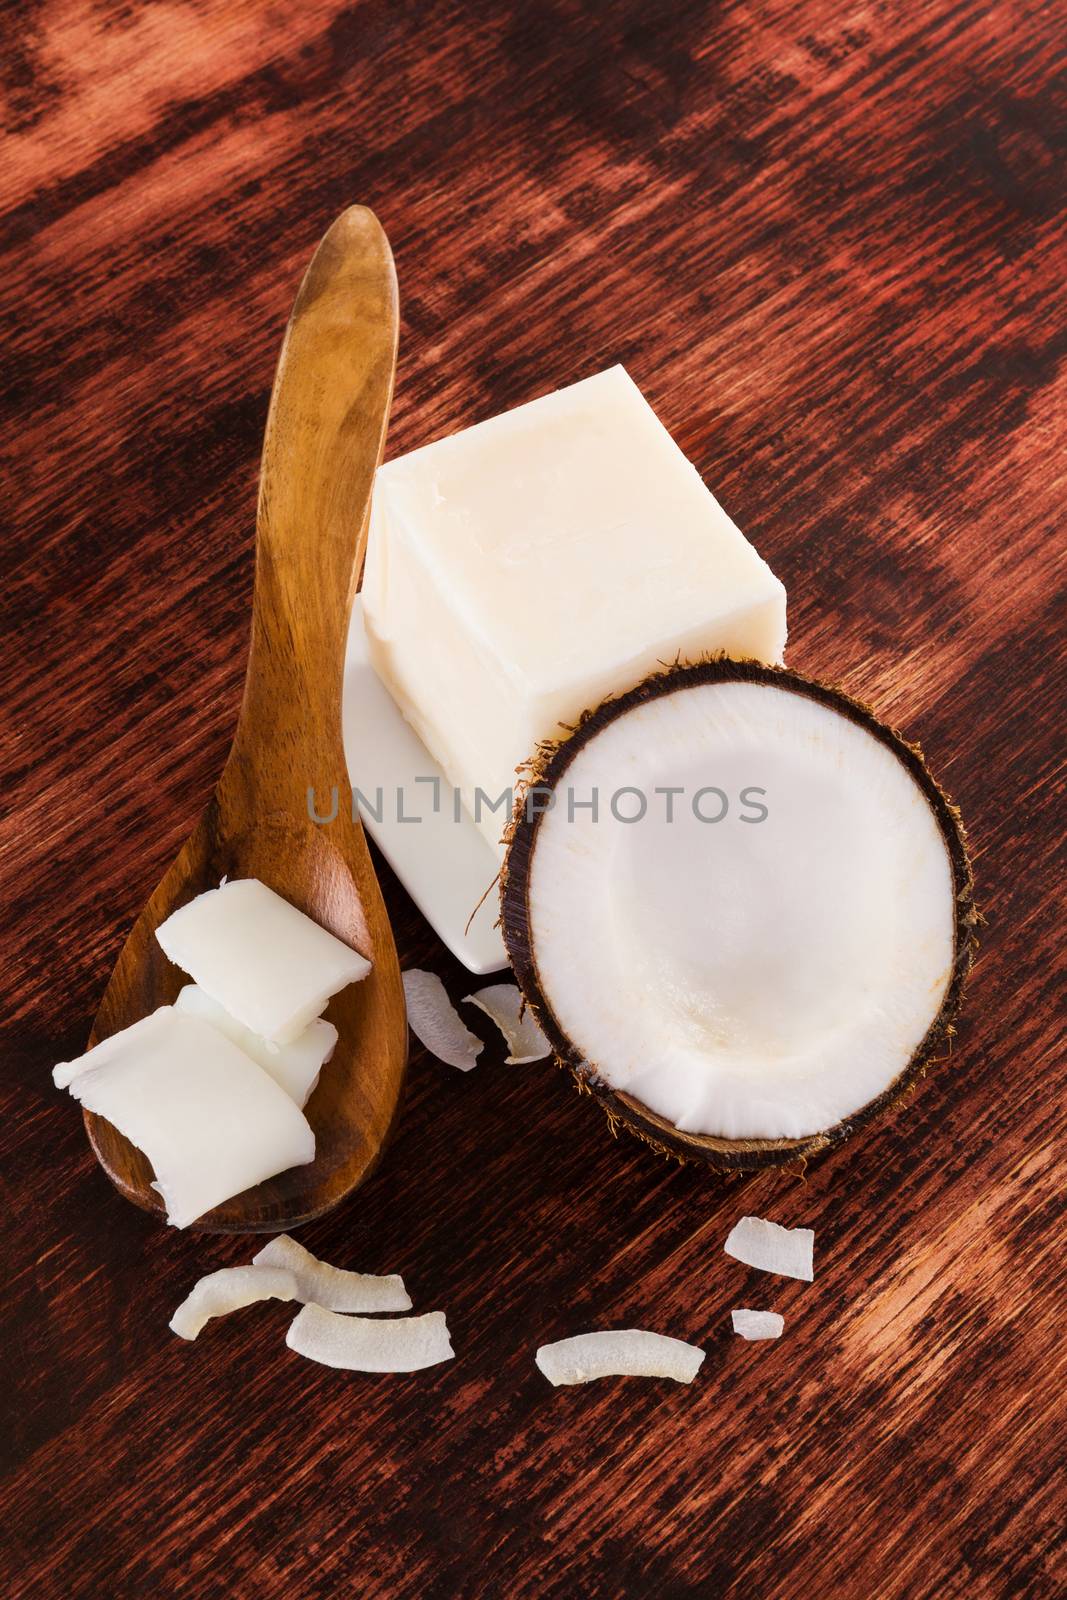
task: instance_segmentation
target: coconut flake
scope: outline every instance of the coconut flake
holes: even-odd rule
[[[506,1059],[507,1064],[518,1065],[540,1060],[550,1052],[550,1045],[516,985],[507,983],[497,983],[485,987],[475,993],[466,996],[465,1001],[478,1007],[495,1023],[507,1042],[509,1053]]]
[[[482,1041],[468,1029],[449,1000],[441,979],[435,974],[417,969],[402,973],[409,1025],[421,1043],[440,1060],[465,1072],[473,1068],[483,1048]]]
[[[407,1372],[423,1369],[454,1357],[444,1313],[436,1312],[413,1317],[378,1320],[357,1316],[344,1316],[310,1303],[304,1307],[291,1324],[286,1337],[289,1348],[311,1360],[334,1368],[367,1372]]]
[[[773,1339],[780,1337],[784,1328],[784,1318],[779,1314],[773,1312],[741,1308],[731,1310],[733,1332],[750,1341]]]
[[[581,1334],[538,1348],[535,1359],[537,1366],[554,1386],[573,1385],[608,1376],[621,1375],[669,1378],[681,1383],[692,1382],[705,1356],[702,1349],[677,1339],[640,1329],[623,1329]]]
[[[411,1301],[399,1276],[377,1276],[341,1269],[321,1261],[291,1236],[281,1234],[271,1239],[253,1258],[253,1265],[287,1270],[294,1278],[298,1287],[297,1299],[336,1312],[403,1312],[411,1310]]]
[[[731,1230],[724,1247],[725,1252],[747,1265],[767,1272],[808,1281],[813,1280],[813,1230],[804,1228],[790,1229],[757,1217],[745,1216]]]
[[[276,1266],[246,1265],[222,1269],[200,1278],[173,1314],[169,1324],[172,1331],[183,1339],[194,1340],[208,1321],[269,1298],[287,1301],[301,1298],[297,1278],[290,1270]]]

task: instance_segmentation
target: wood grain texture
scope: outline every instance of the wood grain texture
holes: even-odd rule
[[[328,828],[309,816],[308,791],[339,793],[346,779],[341,723],[345,651],[351,604],[363,565],[374,475],[381,460],[394,381],[398,328],[398,295],[394,264],[381,226],[366,207],[348,207],[332,222],[301,279],[275,372],[260,470],[250,651],[236,733],[217,785],[194,828],[136,920],[115,964],[92,1028],[93,1045],[175,1000],[186,976],[164,956],[155,932],[174,911],[228,879],[257,879],[372,962],[369,976],[332,997],[325,1013],[338,1031],[330,1063],[303,1110],[315,1134],[315,1161],[293,1167],[211,1209],[195,1223],[197,1230],[280,1232],[323,1215],[353,1191],[376,1167],[399,1112],[409,1038],[397,952],[360,820],[344,807]],[[166,1212],[148,1157],[104,1118],[84,1112],[92,1149],[124,1197],[160,1216]]]
[[[9,131],[0,168],[5,314],[2,919],[6,986],[0,1059],[0,1197],[4,1201],[3,1585],[8,1600],[495,1596],[933,1600],[1064,1594],[1061,960],[1064,313],[1062,14],[1041,0],[916,4],[812,0],[365,4],[42,0],[13,7],[0,68]],[[234,727],[247,646],[256,474],[279,327],[311,246],[348,202],[374,208],[396,252],[403,310],[392,454],[620,360],[790,591],[792,663],[843,684],[915,737],[968,820],[987,927],[953,1057],[899,1118],[794,1177],[720,1181],[609,1137],[553,1070],[505,1070],[498,1041],[467,1076],[414,1055],[406,1109],[388,1159],[350,1205],[301,1232],[306,1245],[337,1264],[404,1273],[419,1310],[447,1310],[457,1361],[411,1378],[364,1378],[316,1369],[284,1350],[285,1307],[249,1310],[182,1346],[165,1322],[197,1275],[251,1254],[242,1241],[175,1236],[115,1197],[46,1069],[79,1049],[126,931],[210,793]],[[609,1324],[647,1324],[708,1347],[692,1389],[629,1382],[553,1393],[531,1363],[537,1342]],[[771,1284],[722,1256],[728,1226],[749,1210],[817,1229],[816,1282]],[[403,962],[433,965],[457,997],[471,987],[383,872]],[[727,1331],[731,1305],[773,1306],[788,1322],[776,1345],[748,1346]]]

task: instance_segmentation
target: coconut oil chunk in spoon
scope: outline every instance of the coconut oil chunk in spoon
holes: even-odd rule
[[[171,1225],[185,1227],[217,1205],[276,1174],[314,1160],[316,1142],[311,1127],[294,1101],[262,1068],[208,1021],[165,1005],[147,1017],[101,1042],[79,1059],[54,1068],[55,1086],[67,1089],[87,1109],[106,1119],[149,1158]]]
[[[330,1060],[339,1035],[335,1026],[323,1018],[316,1018],[288,1044],[272,1043],[243,1025],[196,984],[187,984],[180,991],[175,1001],[176,1009],[202,1018],[224,1034],[276,1080],[299,1107],[303,1108],[317,1085],[322,1067]]]
[[[719,652],[780,661],[786,637],[785,589],[716,500],[623,368],[618,366],[392,461],[377,472],[362,598],[368,643],[375,669],[494,847],[511,812],[506,797],[520,763],[606,694],[628,689],[664,660]]]
[[[297,1038],[322,1011],[333,994],[370,972],[370,962],[256,879],[240,879],[201,894],[169,916],[155,932],[164,953],[242,1025],[271,1042],[285,1045]]]

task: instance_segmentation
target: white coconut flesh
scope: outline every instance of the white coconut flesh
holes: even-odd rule
[[[729,1139],[778,1139],[811,1136],[849,1117],[890,1087],[918,1048],[940,1009],[952,976],[955,920],[952,864],[935,813],[908,767],[867,728],[804,693],[775,684],[728,681],[692,684],[635,705],[608,721],[578,750],[557,784],[554,804],[539,821],[528,880],[528,934],[541,994],[573,1050],[598,1078],[684,1131]],[[598,815],[582,805],[597,794]]]
[[[498,983],[486,987],[465,997],[465,1001],[476,1006],[493,1021],[503,1035],[509,1050],[506,1063],[510,1065],[522,1065],[540,1060],[550,1053],[550,1045],[516,985],[507,983]]]

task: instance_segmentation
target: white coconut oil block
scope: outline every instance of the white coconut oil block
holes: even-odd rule
[[[281,1086],[300,1108],[304,1107],[317,1084],[322,1066],[329,1060],[337,1042],[337,1029],[325,1019],[317,1018],[288,1044],[273,1044],[243,1025],[196,984],[188,984],[181,989],[175,1001],[176,1010],[201,1017],[221,1032],[248,1055]]]
[[[622,367],[618,366],[392,461],[377,472],[363,592],[364,615],[371,663],[492,844],[498,843],[509,809],[498,802],[535,748],[609,693],[629,689],[661,662],[716,652],[778,663],[787,637],[785,588],[719,505]]]
[[[183,1228],[219,1204],[274,1175],[315,1159],[315,1135],[303,1114],[286,1092],[235,1044],[203,1018],[166,1006],[105,1040],[73,1062],[59,1064],[52,1073],[56,1087],[65,1088],[87,1109],[106,1119],[148,1157],[171,1224]]]
[[[239,879],[202,894],[170,915],[155,931],[163,952],[238,1022],[267,1041],[286,1045],[297,1039],[320,1014],[333,994],[369,973],[371,963],[256,879]]]

